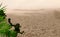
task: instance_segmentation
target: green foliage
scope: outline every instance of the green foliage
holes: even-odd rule
[[[5,16],[0,16],[0,22],[4,20]]]
[[[7,23],[6,21],[2,21],[0,24],[0,32],[6,33],[9,29],[10,27]]]
[[[8,24],[6,19],[5,18],[6,16],[4,12],[5,12],[5,7],[6,6],[2,7],[2,2],[0,5],[0,37],[1,37],[1,33],[2,35],[3,33],[3,37],[5,37],[4,35],[7,35],[5,36],[7,37],[7,36],[10,37],[16,37],[16,35],[17,35],[15,31],[10,30],[11,26]]]
[[[3,10],[4,13],[6,9],[5,7],[7,6],[2,6],[2,2],[0,5],[0,10]]]
[[[4,10],[1,10],[0,8],[0,16],[5,16]]]
[[[16,32],[12,30],[10,30],[10,28],[11,26],[7,24],[6,20],[5,20],[1,22],[0,25],[0,34],[4,34],[8,36],[9,37],[16,37]]]
[[[17,35],[15,31],[11,30],[7,32],[9,33],[8,34],[7,33],[8,37],[16,37],[16,35]]]
[[[5,19],[6,16],[5,13],[4,13],[6,9],[5,10],[5,6],[2,7],[2,2],[0,5],[0,22],[4,19]]]

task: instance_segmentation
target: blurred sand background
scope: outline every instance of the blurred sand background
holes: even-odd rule
[[[24,29],[25,33],[21,35],[19,33],[19,37],[60,37],[60,0],[0,0],[0,4],[2,1],[4,7],[6,4],[7,11],[6,12],[7,18],[11,18],[13,23],[13,24],[20,23],[22,27],[21,26],[21,31],[23,31]]]
[[[25,31],[25,33],[21,35],[22,34],[17,35],[20,37],[60,37],[60,9],[48,9],[34,10],[21,10],[16,9],[12,10],[9,10],[6,12],[7,18],[11,18],[13,23],[13,24],[20,23],[22,27],[21,26],[21,31]]]

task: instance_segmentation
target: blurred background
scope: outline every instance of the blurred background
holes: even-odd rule
[[[43,8],[60,8],[60,0],[0,0],[0,3],[2,3],[7,6],[8,9],[27,9],[31,10],[31,9],[35,10]]]
[[[8,18],[6,19],[11,18],[13,24],[20,23],[22,27],[21,26],[21,30],[25,32],[23,35],[21,35],[19,34],[20,37],[60,37],[60,0],[0,0],[0,3],[3,3],[3,6],[6,6],[7,10],[6,13],[7,17]]]

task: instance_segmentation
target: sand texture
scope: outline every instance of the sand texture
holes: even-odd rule
[[[41,11],[11,11],[11,13],[7,13],[7,18],[11,18],[13,23],[13,24],[20,23],[22,27],[21,26],[21,31],[24,31],[24,34],[20,35],[22,34],[17,35],[20,37],[60,37],[60,14],[59,10],[54,11],[56,10],[43,10]],[[31,12],[31,13],[30,14],[30,12]]]

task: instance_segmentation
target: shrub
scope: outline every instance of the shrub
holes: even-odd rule
[[[16,35],[17,35],[15,31],[10,30],[11,26],[8,24],[6,19],[5,18],[6,16],[4,12],[5,12],[5,7],[6,6],[2,7],[2,2],[0,5],[0,37],[16,37]]]
[[[6,8],[5,10],[5,6],[2,7],[2,2],[0,5],[0,22],[5,19],[6,16],[4,12],[5,12]]]

